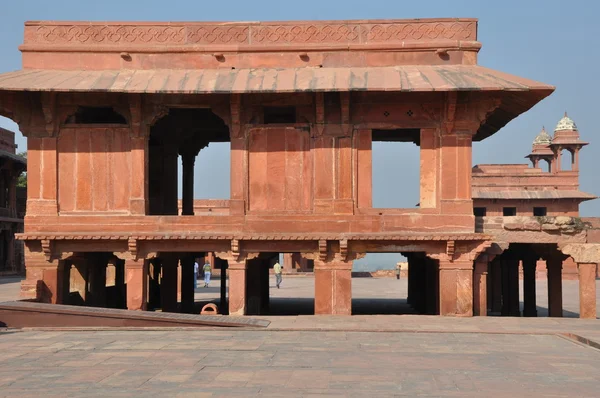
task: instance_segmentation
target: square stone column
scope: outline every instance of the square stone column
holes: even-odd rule
[[[528,317],[537,317],[536,300],[536,278],[537,258],[527,258],[523,260],[523,295],[524,303],[523,316]]]
[[[237,262],[230,260],[228,262],[229,284],[229,315],[236,316],[246,315],[246,279],[247,265],[245,260]]]
[[[161,270],[162,276],[160,286],[161,308],[163,312],[177,312],[177,290],[178,286],[177,282],[178,268],[178,264],[179,260],[178,257],[170,255],[160,259],[162,267]]]
[[[292,271],[293,265],[293,253],[284,253],[283,256],[283,262],[282,266],[285,273],[288,273]]]
[[[351,315],[351,303],[352,299],[351,286],[351,281],[352,261],[344,261],[334,260],[327,262],[315,260],[314,275],[315,273],[315,315]]]
[[[455,261],[439,260],[439,303],[440,315],[451,316],[473,316],[473,261]]]
[[[596,273],[597,263],[578,263],[579,281],[580,318],[596,319],[597,310],[596,303]]]
[[[148,260],[125,260],[125,275],[127,299],[127,310],[146,310],[147,306],[147,290]]]
[[[21,282],[21,298],[36,299],[43,303],[62,304],[64,293],[64,283],[63,272],[65,271],[64,262],[55,260],[47,262],[43,253],[33,253],[27,251],[25,256],[26,266],[26,279]]]
[[[194,283],[194,263],[195,261],[192,255],[181,256],[180,263],[181,265],[180,270],[181,280],[180,278],[181,296],[181,309],[183,313],[193,313],[194,311],[195,298]]]
[[[92,254],[84,260],[88,263],[88,282],[89,290],[86,299],[86,304],[95,307],[106,307],[106,277],[107,261],[99,256],[96,259]]]
[[[473,287],[473,292],[474,296],[473,303],[474,310],[473,308],[474,315],[483,316],[487,316],[487,285],[488,265],[487,256],[484,258],[476,261],[475,263]]]
[[[491,288],[491,292],[490,297],[491,297],[490,308],[492,312],[501,312],[502,306],[502,269],[500,260],[497,256],[491,263],[490,270],[491,283],[490,284]]]
[[[548,291],[548,317],[563,317],[562,292],[562,261],[557,258],[551,258],[546,261],[547,265]]]

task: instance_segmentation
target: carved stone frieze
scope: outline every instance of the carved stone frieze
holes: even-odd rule
[[[31,23],[27,25],[27,44],[35,43],[48,45],[75,44],[93,46],[192,45],[219,45],[232,44],[241,45],[298,44],[371,43],[440,40],[476,40],[477,23],[472,20],[430,20],[428,21],[394,21],[378,22],[361,21],[349,22],[337,21],[281,23],[207,23],[136,24],[132,23],[73,23],[47,22]]]

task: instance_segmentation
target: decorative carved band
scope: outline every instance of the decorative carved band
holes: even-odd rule
[[[71,24],[44,22],[26,24],[26,44],[80,44],[88,46],[103,45],[252,45],[256,46],[278,44],[328,44],[347,43],[358,44],[411,41],[444,40],[477,40],[477,23],[473,20],[423,20],[417,21],[316,22],[296,23],[223,23],[219,24],[201,23],[177,24],[137,24],[75,23]]]

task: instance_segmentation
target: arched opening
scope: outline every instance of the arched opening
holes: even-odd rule
[[[551,172],[552,166],[552,160],[550,159],[544,159],[544,160],[546,163],[546,169],[545,171],[549,173]]]
[[[151,129],[149,141],[149,215],[193,215],[199,213],[213,213],[226,211],[228,206],[226,201],[206,200],[229,198],[229,145],[230,141],[229,130],[223,120],[207,108],[172,108],[167,115],[158,121]]]
[[[574,170],[574,160],[575,162],[574,154],[571,150],[567,149],[562,149],[560,153],[561,159],[560,158],[561,162],[560,161],[561,166],[561,170],[567,171]]]

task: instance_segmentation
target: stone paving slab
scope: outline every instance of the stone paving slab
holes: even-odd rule
[[[216,330],[187,330],[87,331],[32,331],[0,332],[0,397],[26,396],[63,397],[116,397],[145,396],[202,397],[233,396],[300,397],[321,396],[382,397],[388,396],[509,397],[543,396],[548,397],[597,397],[600,378],[600,351],[556,336],[523,334],[353,332],[330,331]]]

